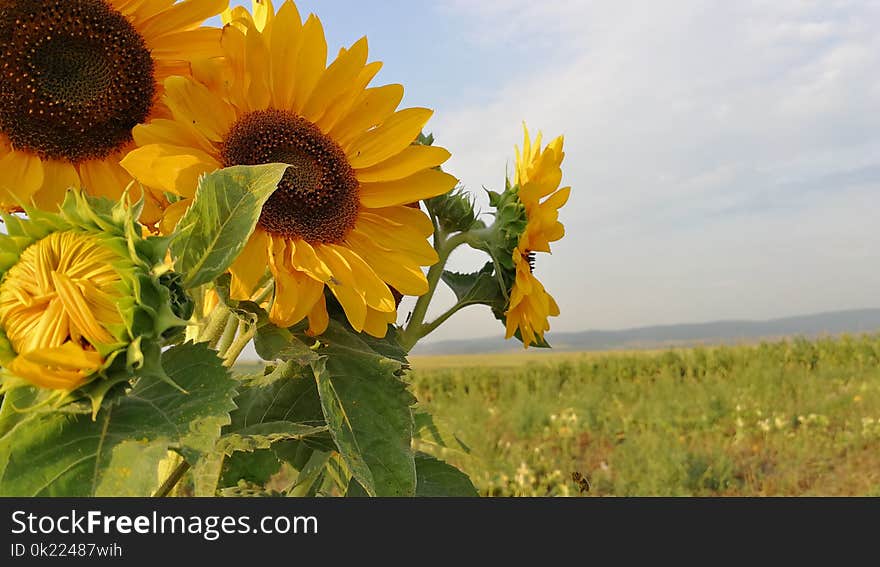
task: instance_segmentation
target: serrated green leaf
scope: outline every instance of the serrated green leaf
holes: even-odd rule
[[[254,339],[254,346],[257,353],[263,360],[270,361],[280,360],[287,361],[293,361],[301,365],[307,365],[317,359],[318,355],[306,342],[286,329],[279,328],[273,325],[265,325],[258,330]],[[311,339],[312,344],[315,339]]]
[[[466,474],[445,462],[425,454],[416,454],[415,460],[417,475],[417,485],[416,496],[421,497],[478,497],[478,492]]]
[[[353,497],[355,498],[368,497],[370,496],[366,491],[353,476],[350,480],[348,487],[345,493],[345,497],[351,498]]]
[[[418,410],[414,412],[414,440],[421,444],[424,444],[432,446],[439,450],[451,451],[465,455],[469,455],[471,451],[470,447],[455,434],[449,431],[448,427],[429,413],[423,410]]]
[[[240,432],[224,435],[217,444],[217,449],[225,454],[230,455],[235,452],[251,452],[262,449],[269,449],[274,444],[281,441],[297,440],[319,435],[328,431],[326,426],[317,427],[282,421],[280,422],[269,422],[251,426]]]
[[[309,458],[299,471],[299,474],[292,484],[286,488],[283,492],[292,497],[313,497],[321,484],[325,473],[325,469],[331,457],[331,452],[313,451]]]
[[[194,493],[195,497],[212,497],[216,495],[217,490],[219,483],[225,455],[218,452],[212,452],[207,454],[201,459],[197,463],[192,470]]]
[[[250,452],[243,452],[235,453],[224,460],[220,483],[220,490],[238,486],[243,482],[256,485],[264,485],[281,469],[282,463],[271,450],[263,449]]]
[[[54,412],[34,414],[31,418],[17,423],[0,439],[0,496],[149,496],[158,485],[157,468],[169,449],[178,450],[191,464],[213,448],[223,425],[229,422],[229,412],[235,407],[233,401],[236,384],[213,351],[202,345],[189,343],[167,350],[162,357],[162,364],[170,378],[189,392],[185,395],[169,384],[160,380],[140,379],[128,394],[102,409],[93,422],[89,415]]]
[[[507,301],[504,291],[501,287],[495,272],[493,263],[489,262],[478,272],[464,274],[444,271],[441,278],[452,290],[456,295],[457,303],[463,306],[480,304],[489,306],[495,309],[503,310]]]
[[[231,420],[228,426],[224,428],[223,435],[252,431],[266,423],[287,424],[291,427],[324,427],[325,423],[318,392],[309,367],[302,367],[290,362],[281,364],[268,374],[249,378],[240,385],[236,401],[237,409],[231,413]]]
[[[226,271],[244,247],[255,227],[264,204],[275,190],[287,167],[283,164],[269,164],[256,166],[236,166],[212,172],[202,178],[192,204],[178,224],[178,230],[172,243],[171,250],[176,263],[176,271],[183,274],[185,287],[190,288],[210,282]]]
[[[415,494],[415,467],[411,445],[413,421],[411,407],[416,401],[399,378],[403,366],[401,362],[379,354],[357,335],[347,331],[340,323],[333,322],[322,340],[329,343],[319,351],[323,358],[312,364],[326,420],[337,447],[352,474],[371,496],[411,496]]]

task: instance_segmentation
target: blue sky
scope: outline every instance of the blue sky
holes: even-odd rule
[[[880,305],[880,231],[880,72],[880,35],[873,30],[880,17],[880,2],[808,2],[794,0],[694,1],[483,0],[299,1],[300,13],[316,12],[323,21],[331,49],[368,35],[373,59],[386,63],[376,83],[401,82],[407,89],[405,104],[436,109],[428,129],[455,155],[446,167],[472,189],[499,186],[520,136],[521,120],[551,136],[566,134],[565,183],[573,187],[572,199],[561,215],[569,233],[550,256],[538,259],[538,274],[563,308],[552,329],[570,331],[733,318],[767,318],[819,311]],[[501,333],[489,313],[475,309],[455,316],[435,338],[460,338]],[[478,256],[466,252],[455,257],[455,269],[477,267]]]

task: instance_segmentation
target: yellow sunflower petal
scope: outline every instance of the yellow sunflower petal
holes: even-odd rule
[[[225,9],[221,14],[221,21],[224,26],[233,26],[237,27],[243,31],[245,31],[248,25],[253,24],[253,19],[250,13],[244,6],[235,6]]]
[[[295,66],[299,49],[302,32],[301,18],[294,2],[284,2],[278,11],[271,25],[271,31],[269,39],[270,67],[270,78],[273,102],[276,108],[293,108],[295,97],[296,79],[297,75]]]
[[[347,242],[355,252],[367,262],[381,279],[405,295],[418,296],[427,293],[429,286],[425,275],[417,263],[403,254],[395,252],[379,245],[363,233],[355,229],[347,236]]]
[[[364,297],[354,289],[348,286],[330,284],[330,289],[341,305],[352,328],[359,332],[363,330],[367,312],[367,307]]]
[[[420,208],[416,208],[409,206],[395,206],[391,207],[378,209],[370,209],[368,213],[375,216],[370,217],[378,220],[389,226],[416,231],[423,239],[433,235],[434,227],[429,217]]]
[[[97,353],[93,351],[87,351],[70,342],[67,342],[60,346],[52,348],[41,349],[37,351],[30,352],[22,355],[25,359],[31,362],[42,365],[58,367],[64,369],[100,368],[103,362],[101,356]]]
[[[334,128],[339,121],[348,115],[353,105],[358,102],[359,98],[364,92],[367,86],[372,80],[382,67],[382,62],[373,62],[366,65],[360,72],[358,76],[349,86],[346,92],[342,93],[327,109],[316,124],[323,132],[327,132]]]
[[[175,0],[109,0],[108,2],[111,6],[125,15],[131,20],[137,24],[148,19],[165,10],[174,4]]]
[[[170,205],[165,209],[159,225],[159,228],[162,234],[168,235],[172,233],[181,219],[188,209],[192,201],[188,199],[184,199]]]
[[[307,333],[311,336],[317,336],[325,332],[329,324],[329,315],[327,311],[325,298],[323,293],[313,307],[308,316],[309,326]]]
[[[179,58],[182,52],[189,58],[198,59],[217,57],[221,55],[220,35],[221,29],[206,28],[168,33],[151,40],[149,44],[152,56],[159,59],[167,58],[168,59]]]
[[[323,247],[334,251],[346,262],[354,279],[352,283],[363,290],[367,306],[373,310],[388,313],[396,310],[395,300],[388,286],[378,277],[373,269],[357,254],[345,246],[330,245]]]
[[[31,200],[32,195],[42,186],[44,175],[43,168],[40,158],[27,152],[18,152],[13,150],[0,159],[0,170],[3,174],[0,180],[0,198],[4,207],[27,205]]]
[[[396,311],[387,313],[369,309],[364,324],[364,332],[365,332],[377,338],[384,338],[387,333],[388,325],[396,322]]]
[[[245,42],[246,64],[246,81],[248,86],[247,95],[247,109],[252,110],[259,110],[266,109],[269,105],[271,100],[270,79],[270,68],[269,51],[263,35],[259,33],[246,33]]]
[[[184,29],[194,29],[207,19],[218,14],[225,9],[228,4],[228,0],[183,0],[145,21],[139,26],[138,30],[146,39],[157,37]]]
[[[138,146],[145,146],[151,144],[164,144],[183,147],[192,146],[209,153],[215,151],[214,145],[191,125],[185,122],[171,119],[156,119],[147,124],[142,124],[135,127],[132,132],[135,142]]]
[[[184,77],[175,76],[165,80],[166,95],[163,100],[179,122],[191,124],[208,139],[215,142],[222,142],[236,118],[234,111],[226,102],[221,100],[205,86],[191,79]]]
[[[42,162],[44,181],[41,188],[33,195],[33,202],[40,209],[52,211],[56,210],[63,201],[69,188],[80,188],[80,177],[76,169],[68,163],[54,160],[47,160]]]
[[[63,304],[66,312],[71,317],[71,326],[76,327],[79,332],[93,344],[104,343],[111,343],[115,340],[96,319],[94,314],[89,309],[81,290],[67,275],[61,272],[53,271],[51,275],[59,298]]]
[[[316,280],[324,283],[328,282],[333,278],[333,274],[329,267],[320,259],[312,246],[304,240],[297,241],[296,251],[291,260],[294,267],[306,273]]]
[[[348,112],[329,132],[330,137],[338,141],[340,147],[345,147],[372,128],[378,125],[391,116],[402,100],[404,92],[403,86],[398,84],[392,84],[365,90]]]
[[[411,203],[446,193],[453,189],[458,181],[455,177],[442,171],[429,169],[399,180],[361,184],[360,197],[362,205],[371,208],[380,208]]]
[[[83,383],[88,374],[79,369],[71,370],[54,369],[50,372],[44,365],[30,361],[25,356],[19,355],[10,364],[9,369],[13,374],[25,379],[39,387],[56,390],[73,390]],[[93,370],[97,370],[101,366],[96,366]]]
[[[275,15],[275,11],[271,0],[252,0],[252,17],[257,29],[262,31],[270,25]]]
[[[127,187],[132,181],[132,176],[112,160],[90,160],[80,164],[80,175],[83,187],[89,194],[114,200],[118,200]]]
[[[390,219],[384,218],[372,211],[363,211],[356,226],[357,230],[375,243],[384,246],[410,258],[410,262],[416,265],[427,266],[432,265],[438,261],[437,251],[427,241],[424,236],[406,225],[399,225]]]
[[[367,38],[363,37],[354,44],[349,50],[342,52],[338,58],[327,68],[311,93],[301,112],[302,116],[314,123],[320,119],[326,110],[356,79],[366,64],[368,49]]]
[[[441,147],[433,146],[411,145],[396,155],[372,167],[355,171],[357,179],[362,182],[379,182],[399,180],[410,176],[424,170],[436,167],[446,162],[451,156],[449,151]]]
[[[298,113],[302,110],[309,97],[317,84],[326,65],[327,55],[327,45],[322,25],[319,19],[311,14],[303,26],[301,46],[297,54],[296,69],[297,74],[295,87],[293,110]]]
[[[316,303],[323,298],[323,284],[297,271],[283,270],[275,274],[276,296],[270,314],[271,321],[280,327],[289,327],[303,320],[313,309]]]
[[[232,277],[230,294],[233,300],[246,300],[250,298],[265,273],[268,263],[268,234],[258,227],[248,240],[244,248],[230,268]]]
[[[145,185],[158,188],[188,198],[192,198],[197,188],[199,176],[221,168],[220,163],[213,157],[195,148],[177,147],[164,144],[151,144],[132,151],[120,163],[133,177]]]
[[[409,108],[397,112],[383,122],[376,128],[359,136],[345,149],[350,161],[351,166],[356,169],[371,167],[396,155],[412,143],[418,136],[432,115],[433,110],[422,108]]]

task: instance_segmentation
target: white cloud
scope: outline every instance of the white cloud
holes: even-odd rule
[[[877,305],[878,261],[876,219],[880,206],[880,76],[880,39],[871,24],[880,21],[880,4],[864,2],[753,1],[749,2],[620,2],[496,0],[478,2],[447,0],[443,8],[469,24],[468,40],[497,46],[498,59],[473,62],[488,67],[515,58],[523,64],[503,85],[492,85],[488,101],[445,109],[433,121],[434,133],[455,155],[449,166],[471,188],[500,185],[523,119],[547,135],[566,134],[565,182],[574,188],[571,201],[562,214],[569,234],[552,257],[539,260],[539,271],[565,311],[553,328],[575,330],[734,317],[768,317],[837,308]],[[440,337],[497,334],[500,328],[481,313],[455,318]],[[473,264],[475,256],[466,254],[460,264]]]

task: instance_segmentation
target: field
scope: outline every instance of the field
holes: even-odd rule
[[[427,442],[421,446],[467,471],[484,496],[769,495],[880,495],[880,335],[811,341],[797,340],[762,345],[628,353],[508,355],[480,357],[414,357],[411,378],[415,393],[448,439],[460,439],[441,448]]]

